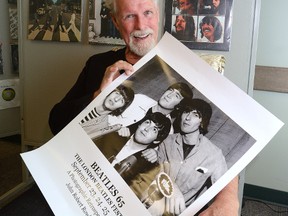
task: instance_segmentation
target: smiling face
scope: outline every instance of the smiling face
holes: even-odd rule
[[[198,130],[201,123],[202,119],[200,115],[196,110],[193,110],[189,112],[183,112],[181,116],[181,131],[186,134],[191,133],[192,133]]]
[[[119,31],[129,50],[127,50],[138,56],[144,56],[148,52],[156,45],[158,37],[158,24],[159,18],[158,9],[154,1],[150,0],[117,0],[116,3],[116,13],[113,20],[116,27]]]
[[[214,34],[215,30],[212,24],[210,24],[204,23],[202,26],[202,30],[203,34],[210,42],[214,42]]]
[[[113,111],[119,108],[124,106],[125,105],[125,101],[123,96],[120,92],[116,90],[116,91],[111,92],[111,94],[109,94],[106,98],[104,102],[104,108],[105,106],[108,110]]]
[[[155,141],[158,135],[159,130],[155,123],[152,121],[148,119],[147,119],[139,125],[134,135],[134,137],[135,141],[141,144],[147,145],[153,143],[151,142]]]
[[[173,108],[180,103],[183,98],[183,97],[179,91],[177,89],[169,88],[170,89],[166,90],[159,100],[158,103],[161,107],[169,110],[175,109]]]

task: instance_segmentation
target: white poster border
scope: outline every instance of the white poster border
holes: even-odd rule
[[[156,47],[139,61],[134,67],[135,71],[141,68],[144,64],[157,55],[161,58],[218,107],[256,140],[255,144],[214,184],[202,195],[184,211],[181,215],[190,215],[196,213],[208,202],[239,173],[248,165],[251,161],[265,146],[280,129],[283,125],[283,123],[230,81],[214,70],[203,60],[169,34],[165,33],[163,37]],[[141,203],[133,194],[123,180],[118,176],[116,171],[111,166],[84,131],[80,127],[79,123],[95,105],[98,101],[102,101],[106,95],[128,78],[125,74],[118,78],[110,85],[69,124],[56,136],[47,143],[36,150],[27,153],[23,153],[22,157],[52,209],[56,215],[79,215],[79,210],[84,213],[82,208],[71,197],[64,187],[66,182],[72,180],[67,176],[67,172],[70,168],[71,164],[75,158],[75,153],[79,154],[88,165],[96,161],[100,167],[105,167],[105,174],[111,178],[125,200],[126,204],[121,211],[123,215],[148,215],[147,211]],[[110,211],[109,215],[116,215]],[[113,202],[119,204],[115,199]],[[99,215],[106,215],[103,212]]]

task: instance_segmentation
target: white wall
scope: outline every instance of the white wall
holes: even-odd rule
[[[286,124],[284,126],[280,131],[254,160],[249,165],[246,170],[246,177],[245,182],[249,184],[256,185],[262,187],[288,192],[288,167],[287,169],[288,159],[287,155],[288,149],[287,141],[288,127],[288,117],[287,113],[288,107],[288,97],[287,93],[282,93],[262,91],[254,91],[253,96],[255,100],[256,100]],[[265,66],[288,67],[288,45],[287,40],[288,30],[286,22],[287,20],[287,16],[288,0],[282,0],[272,1],[266,0],[262,0],[261,7],[261,12],[258,43],[257,59],[256,61],[257,65]]]

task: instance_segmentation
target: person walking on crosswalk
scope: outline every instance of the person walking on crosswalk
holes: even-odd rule
[[[75,34],[76,27],[75,23],[76,17],[76,12],[75,9],[71,15],[70,22],[69,20],[70,25],[68,29],[67,28],[67,32],[68,34],[71,29],[74,33]]]

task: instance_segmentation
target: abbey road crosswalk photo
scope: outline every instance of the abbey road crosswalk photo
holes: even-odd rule
[[[58,41],[71,42],[81,42],[81,36],[81,0],[42,0],[30,0],[29,5],[29,16],[28,35],[28,39],[33,40]]]

